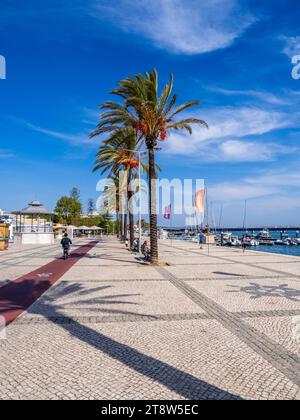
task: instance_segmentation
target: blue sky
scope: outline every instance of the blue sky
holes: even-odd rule
[[[96,185],[100,175],[91,173],[97,142],[88,140],[88,134],[97,123],[98,104],[108,99],[110,90],[125,76],[157,68],[163,83],[172,71],[175,77],[175,89],[181,101],[199,99],[203,103],[191,113],[207,120],[210,130],[197,128],[192,137],[181,134],[172,134],[164,145],[159,160],[164,178],[204,178],[208,186],[212,212],[217,220],[220,207],[223,202],[224,225],[242,225],[244,201],[248,200],[249,224],[282,224],[291,225],[300,224],[300,175],[299,171],[300,151],[300,80],[292,79],[292,56],[300,53],[299,2],[279,0],[242,1],[234,0],[157,0],[149,1],[117,0],[113,2],[106,0],[29,0],[22,2],[15,0],[1,0],[0,21],[0,54],[7,59],[7,80],[0,80],[0,162],[1,192],[0,208],[11,210],[25,206],[30,200],[37,198],[52,209],[58,197],[69,192],[74,185],[80,188],[84,205],[89,197],[97,198]]]

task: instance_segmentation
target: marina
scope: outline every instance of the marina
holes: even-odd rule
[[[243,247],[250,248],[256,251],[268,252],[278,254],[300,256],[300,230],[297,228],[292,228],[276,229],[272,228],[270,229],[253,229],[246,232],[240,229],[220,230],[214,230],[211,234],[215,239],[215,243],[220,246],[231,247]],[[163,232],[167,232],[169,239],[194,242],[198,242],[199,234],[195,229],[171,229],[165,228]]]

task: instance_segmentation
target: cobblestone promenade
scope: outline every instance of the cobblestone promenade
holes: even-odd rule
[[[53,285],[20,316],[6,328],[6,340],[1,330],[0,343],[0,399],[273,399],[300,399],[300,258],[233,249],[212,247],[200,251],[195,243],[160,241],[161,258],[167,265],[155,268],[143,264],[114,239],[103,239],[66,270],[59,269]],[[0,298],[9,283],[53,262],[62,253],[58,245],[48,247],[12,248],[0,254]],[[74,251],[86,244],[82,241],[75,244]],[[1,305],[12,305],[11,301]]]

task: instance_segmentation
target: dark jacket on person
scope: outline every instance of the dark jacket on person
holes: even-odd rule
[[[71,242],[70,238],[66,237],[62,239],[61,244],[64,249],[69,249],[70,247],[71,244],[72,246],[72,240]]]

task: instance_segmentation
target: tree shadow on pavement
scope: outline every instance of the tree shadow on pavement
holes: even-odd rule
[[[137,306],[139,304],[128,299],[139,296],[141,294],[120,294],[114,293],[106,294],[102,293],[115,287],[114,286],[108,285],[85,289],[82,285],[77,283],[71,284],[66,284],[62,282],[52,287],[49,293],[43,295],[33,306],[28,309],[28,313],[33,313],[42,312],[41,315],[45,315],[43,312],[47,304],[47,315],[52,318],[56,318],[56,311],[59,310],[61,311],[76,310],[80,312],[85,311],[89,313],[107,314],[122,315],[132,315],[144,317],[149,315],[145,314],[139,314],[127,310],[113,309],[112,306],[127,305]],[[106,310],[105,305],[111,306]],[[64,312],[60,316],[65,317]],[[94,297],[96,293],[98,297]]]
[[[119,342],[85,325],[81,324],[74,318],[72,322],[60,323],[58,325],[74,337],[110,357],[120,362],[124,365],[148,378],[155,381],[184,398],[191,400],[243,400],[239,397],[206,382],[192,375],[153,357],[147,355],[125,344]],[[53,322],[54,319],[60,319],[65,316],[61,311],[62,307],[58,304],[60,297],[71,296],[74,292],[89,296],[90,290],[88,289],[84,290],[80,284],[64,287],[59,287],[50,294],[45,295],[34,305],[30,308],[30,312],[40,315]],[[100,291],[108,288],[108,286],[97,288]],[[113,294],[106,297],[113,298]],[[113,313],[117,311],[106,310]]]
[[[85,258],[90,259],[98,259],[102,261],[108,261],[126,263],[138,265],[137,264],[136,258],[135,260],[131,260],[124,258],[124,259],[112,257],[104,256],[99,256],[87,255],[89,256],[85,256]],[[104,268],[108,266],[104,265],[103,265]]]
[[[225,272],[215,271],[217,272],[213,272],[213,274],[224,275],[224,276],[233,277],[247,277],[247,275],[239,274],[235,273],[231,273]]]

